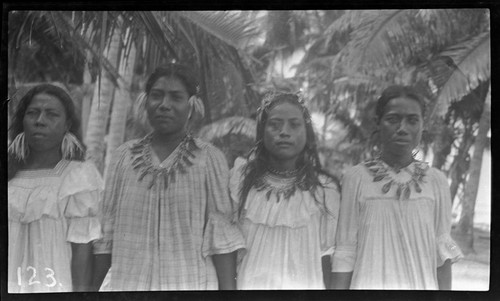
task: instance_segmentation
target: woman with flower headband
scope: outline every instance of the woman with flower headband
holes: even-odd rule
[[[347,289],[407,289],[422,290],[451,289],[451,263],[459,259],[462,255],[459,249],[450,236],[451,228],[451,202],[448,182],[443,173],[414,158],[413,150],[420,143],[425,113],[425,101],[414,88],[403,86],[391,86],[383,91],[376,105],[377,128],[380,156],[376,159],[359,164],[346,172],[342,182],[342,198],[336,243],[337,247],[333,259],[333,287]]]
[[[333,252],[339,204],[339,191],[336,179],[325,172],[321,167],[316,148],[315,137],[309,113],[299,95],[287,93],[270,93],[264,99],[258,111],[257,122],[257,143],[247,159],[238,158],[231,173],[230,188],[233,199],[239,201],[238,219],[247,243],[246,255],[241,252],[237,281],[239,289],[324,289],[329,280],[331,268],[330,257]]]
[[[101,227],[97,216],[98,212],[100,197],[104,185],[99,173],[91,163],[84,162],[85,148],[81,142],[80,125],[72,99],[63,88],[50,84],[40,84],[28,91],[21,99],[16,109],[10,131],[14,139],[8,149],[8,289],[9,293],[66,292],[91,290],[91,279],[92,241],[101,237]]]
[[[103,220],[104,238],[94,244],[95,262],[95,288],[99,287],[111,265],[103,290],[194,290],[235,289],[236,263],[236,251],[244,247],[244,240],[236,224],[230,222],[234,210],[228,194],[229,169],[224,155],[213,146],[190,136],[188,126],[195,113],[203,114],[202,100],[196,96],[197,88],[196,80],[187,67],[175,63],[157,68],[150,76],[145,86],[147,115],[153,131],[143,139],[130,141],[119,147],[113,157],[107,172],[104,200],[104,216]]]

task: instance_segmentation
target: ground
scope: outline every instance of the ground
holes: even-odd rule
[[[465,239],[459,235],[454,231],[452,231],[452,236],[464,252],[465,257],[461,260],[452,266],[452,290],[461,291],[485,291],[489,290],[490,266],[490,232],[477,228],[474,231],[474,251],[468,251],[465,243]]]

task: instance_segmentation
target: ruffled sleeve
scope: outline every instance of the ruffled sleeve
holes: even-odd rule
[[[120,192],[123,188],[121,175],[122,175],[121,169],[122,163],[128,153],[130,143],[135,142],[135,140],[128,143],[126,143],[117,148],[113,154],[106,171],[105,188],[103,196],[102,208],[100,211],[100,218],[103,234],[102,238],[94,242],[93,249],[93,254],[111,254],[114,229],[114,224],[117,205],[119,198]]]
[[[68,221],[68,228],[66,240],[73,243],[88,243],[101,237],[101,226],[98,216],[102,192],[104,188],[104,184],[101,176],[93,164],[89,162],[73,162],[74,166],[66,175],[62,184],[59,194],[59,199],[67,198],[67,202],[64,211],[64,215]]]
[[[205,149],[207,153],[206,178],[207,200],[207,212],[208,218],[204,233],[202,251],[204,256],[229,253],[241,249],[245,249],[245,242],[242,234],[233,218],[237,210],[229,195],[229,174],[228,165],[224,156],[219,150],[209,144]]]
[[[448,183],[444,174],[433,167],[430,171],[430,176],[436,179],[432,181],[436,197],[435,223],[436,227],[437,246],[438,260],[437,265],[439,266],[443,265],[446,260],[450,259],[452,263],[464,257],[460,249],[456,243],[451,237],[451,218],[452,214],[451,205],[451,197]]]
[[[340,202],[340,197],[339,193],[338,188],[335,182],[331,181],[325,184],[325,186],[319,196],[321,200],[324,196],[324,202],[328,211],[323,210],[321,215],[320,222],[320,239],[322,256],[332,255],[334,251],[336,230],[337,230],[338,217]]]
[[[339,219],[336,236],[336,248],[332,258],[332,272],[352,272],[356,260],[357,238],[359,218],[359,200],[362,196],[361,185],[364,167],[360,164],[346,171],[342,181],[341,197]]]

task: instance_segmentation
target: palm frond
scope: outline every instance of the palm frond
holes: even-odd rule
[[[468,93],[473,89],[481,82],[485,81],[490,78],[491,74],[490,39],[490,32],[488,31],[451,47],[439,55],[438,59],[445,61],[452,71],[448,78],[439,88],[439,93],[436,99],[436,105],[431,116],[435,114],[440,115],[445,113],[451,101],[458,99]]]
[[[246,40],[251,38],[258,34],[259,34],[258,28],[253,24],[243,18],[239,17],[235,12],[227,11],[181,11],[179,14],[212,35],[216,37],[225,43],[238,49]]]
[[[198,133],[198,137],[207,141],[212,141],[214,140],[230,134],[241,135],[255,140],[256,134],[256,123],[254,119],[247,118],[240,116],[234,116],[232,117],[225,118],[209,124],[203,127]]]
[[[359,17],[362,21],[356,21],[357,28],[355,28],[351,37],[352,39],[344,49],[345,60],[349,68],[355,70],[359,68],[366,69],[387,61],[387,55],[391,53],[391,47],[387,40],[391,37],[404,35],[404,29],[398,21],[409,14],[413,10],[386,10],[370,11],[363,11]]]

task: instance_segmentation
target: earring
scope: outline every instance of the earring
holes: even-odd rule
[[[77,153],[78,152],[82,153],[84,152],[84,148],[83,146],[76,137],[70,132],[66,132],[62,141],[61,146],[61,150],[63,158],[69,160],[73,159]]]
[[[24,132],[22,132],[17,135],[8,148],[8,153],[13,156],[19,161],[27,162],[26,161],[26,160],[29,154],[29,147],[26,145],[25,140],[25,136]]]

